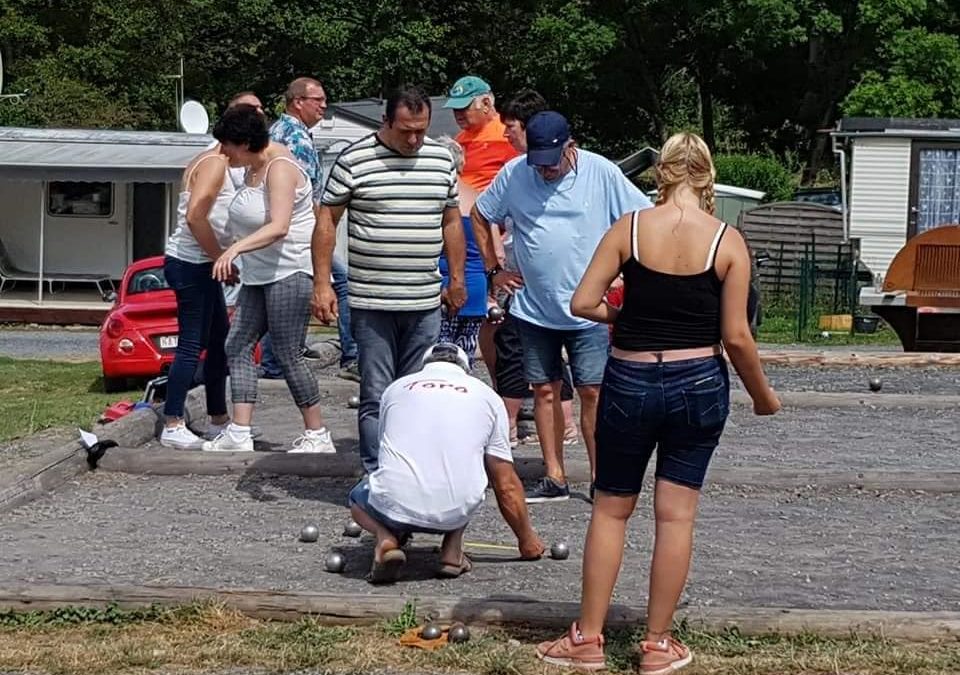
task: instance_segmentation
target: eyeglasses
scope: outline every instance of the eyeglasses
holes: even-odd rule
[[[301,96],[300,99],[304,99],[311,100],[323,103],[327,102],[325,97],[317,96]]]

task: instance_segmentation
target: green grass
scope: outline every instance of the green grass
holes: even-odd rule
[[[764,308],[764,313],[757,337],[758,343],[771,344],[800,344],[814,347],[826,345],[901,345],[898,337],[882,320],[875,334],[852,334],[848,331],[831,331],[828,337],[822,337],[822,332],[817,326],[817,317],[821,314],[815,311],[811,325],[804,333],[804,339],[798,342],[796,334],[796,311],[791,309],[775,307],[770,309]]]
[[[472,625],[470,642],[429,651],[401,647],[394,632],[402,626],[420,625],[411,604],[393,621],[371,626],[328,626],[308,617],[292,622],[259,621],[214,603],[199,603],[178,608],[152,607],[138,610],[62,608],[53,612],[0,613],[0,671],[102,675],[161,670],[165,672],[219,672],[236,668],[279,673],[300,670],[347,673],[366,673],[386,668],[397,673],[469,673],[479,675],[556,675],[572,672],[548,667],[534,657],[534,646],[539,640],[556,638],[561,630],[483,629]],[[960,644],[956,640],[904,643],[880,636],[860,635],[832,638],[812,634],[747,636],[734,629],[705,633],[681,622],[675,634],[693,649],[696,660],[682,672],[692,675],[804,675],[937,675],[960,672]],[[608,671],[614,675],[635,672],[635,650],[642,628],[607,632]]]
[[[82,362],[78,363],[37,360],[17,360],[0,356],[0,442],[4,442],[53,427],[67,426],[88,428],[110,403],[120,400],[136,400],[142,395],[142,390],[112,394],[104,394],[100,362]]]

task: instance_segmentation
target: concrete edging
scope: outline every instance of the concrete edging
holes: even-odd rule
[[[162,449],[118,448],[110,450],[99,463],[102,470],[140,475],[169,476],[203,475],[210,476],[259,474],[288,475],[310,478],[360,479],[364,474],[358,455],[352,452],[344,452],[333,455],[309,455],[255,452],[211,453]],[[792,489],[809,487],[887,491],[893,490],[922,491],[933,493],[960,493],[960,471],[839,471],[739,468],[711,468],[707,481],[708,485],[773,489]],[[522,480],[537,480],[545,474],[541,458],[517,457],[514,462],[518,474]],[[588,462],[581,460],[568,460],[566,464],[567,476],[572,483],[588,483],[590,474]]]
[[[798,366],[849,367],[960,367],[960,353],[883,352],[869,352],[864,354],[827,351],[780,350],[760,349],[760,361],[766,365]]]
[[[218,602],[252,617],[265,619],[294,620],[307,617],[329,624],[371,623],[396,618],[408,602],[415,602],[418,618],[444,622],[458,620],[474,625],[568,627],[579,615],[580,607],[578,602],[539,601],[533,597],[471,598],[454,596],[368,595],[216,588],[125,585],[79,585],[23,583],[0,585],[0,610],[35,611],[70,606],[101,607],[112,604],[128,609],[157,605],[171,606],[206,600]],[[849,637],[854,634],[877,634],[908,641],[960,638],[960,612],[920,612],[762,607],[688,607],[678,608],[677,618],[703,630],[720,631],[735,627],[743,634],[791,634],[811,632],[826,636]],[[632,626],[645,620],[646,607],[612,605],[608,615],[608,627]]]

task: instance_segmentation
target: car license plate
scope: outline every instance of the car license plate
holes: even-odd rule
[[[159,339],[159,345],[161,349],[175,349],[178,344],[178,335],[173,335],[171,336],[161,336]]]

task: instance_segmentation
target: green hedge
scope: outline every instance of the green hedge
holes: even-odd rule
[[[796,185],[796,181],[788,169],[772,157],[757,155],[719,155],[714,158],[718,183],[766,192],[766,201],[791,201]]]

